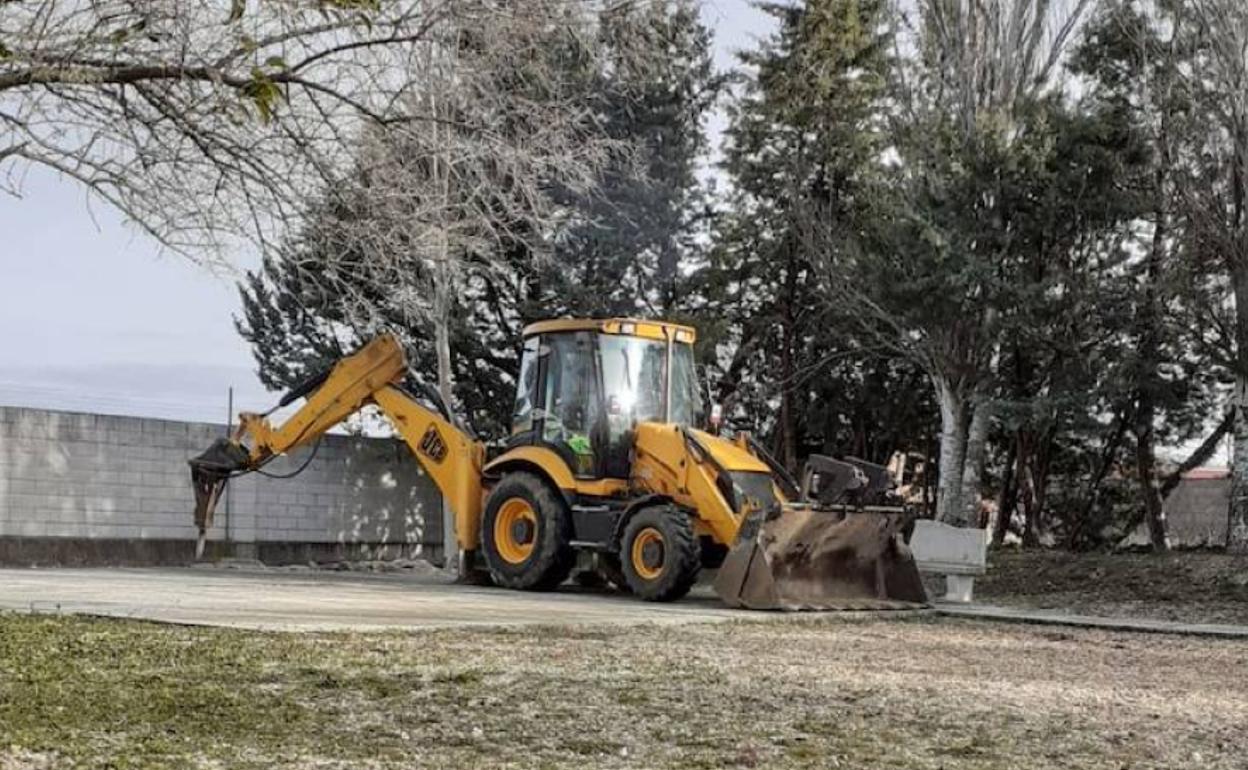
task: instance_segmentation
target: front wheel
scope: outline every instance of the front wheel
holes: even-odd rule
[[[566,504],[540,477],[527,473],[512,473],[498,483],[488,498],[483,523],[483,552],[491,577],[499,585],[515,589],[548,590],[555,588],[568,577],[575,563],[575,554],[570,545],[570,514]]]
[[[686,595],[695,582],[701,567],[700,553],[689,515],[671,506],[645,508],[634,515],[626,526],[620,549],[620,560],[625,580],[633,593],[646,601],[672,601]]]

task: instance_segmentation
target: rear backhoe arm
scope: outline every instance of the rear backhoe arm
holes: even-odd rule
[[[200,533],[196,556],[201,555],[217,501],[229,478],[259,470],[274,458],[311,442],[368,404],[379,406],[437,486],[455,516],[458,543],[465,550],[475,547],[481,503],[481,471],[485,448],[443,414],[420,403],[399,386],[407,369],[402,347],[392,335],[382,335],[352,355],[339,360],[327,374],[288,394],[278,405],[283,406],[303,395],[307,400],[294,414],[277,426],[269,422],[268,414],[241,413],[239,424],[229,438],[219,439],[204,453],[190,461],[196,498],[195,521]]]

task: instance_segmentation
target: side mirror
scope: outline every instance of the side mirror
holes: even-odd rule
[[[709,424],[713,431],[718,431],[723,423],[723,410],[722,405],[718,403],[714,403],[711,407],[709,419]]]

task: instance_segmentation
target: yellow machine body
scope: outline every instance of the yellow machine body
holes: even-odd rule
[[[741,607],[796,609],[843,606],[847,598],[926,600],[894,525],[880,526],[887,519],[842,509],[833,516],[794,502],[799,493],[787,475],[743,434],[727,440],[694,426],[703,421],[691,354],[696,331],[678,324],[630,319],[558,319],[526,327],[512,434],[494,458],[435,398],[418,398],[403,387],[408,365],[400,342],[384,334],[285,396],[279,406],[304,398],[301,408],[277,426],[265,414],[243,413],[234,433],[191,461],[202,547],[218,497],[228,478],[260,468],[273,457],[307,444],[368,404],[378,407],[438,487],[453,514],[462,572],[487,573],[492,582],[515,588],[541,589],[560,584],[587,554],[605,579],[648,600],[670,600],[688,591],[703,566],[722,567],[717,589],[726,602]],[[823,533],[838,528],[841,534],[815,548],[853,578],[844,581],[809,558],[794,558],[785,549],[810,552]],[[779,574],[786,569],[800,590],[788,590]],[[901,572],[906,579],[882,578]]]
[[[726,503],[717,487],[718,472],[752,472],[766,477],[769,485],[771,471],[765,463],[736,444],[695,429],[685,429],[679,425],[647,423],[638,426],[633,479],[635,488],[670,497],[679,506],[698,512],[698,521],[715,542],[726,546],[735,543],[743,516]],[[696,457],[700,451],[714,462],[706,462],[707,457]]]

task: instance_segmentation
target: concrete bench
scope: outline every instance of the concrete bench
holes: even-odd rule
[[[918,520],[915,525],[909,544],[921,573],[945,575],[946,584],[945,601],[967,603],[972,601],[974,577],[986,573],[988,534],[987,530],[975,528],[961,528],[930,520]]]

